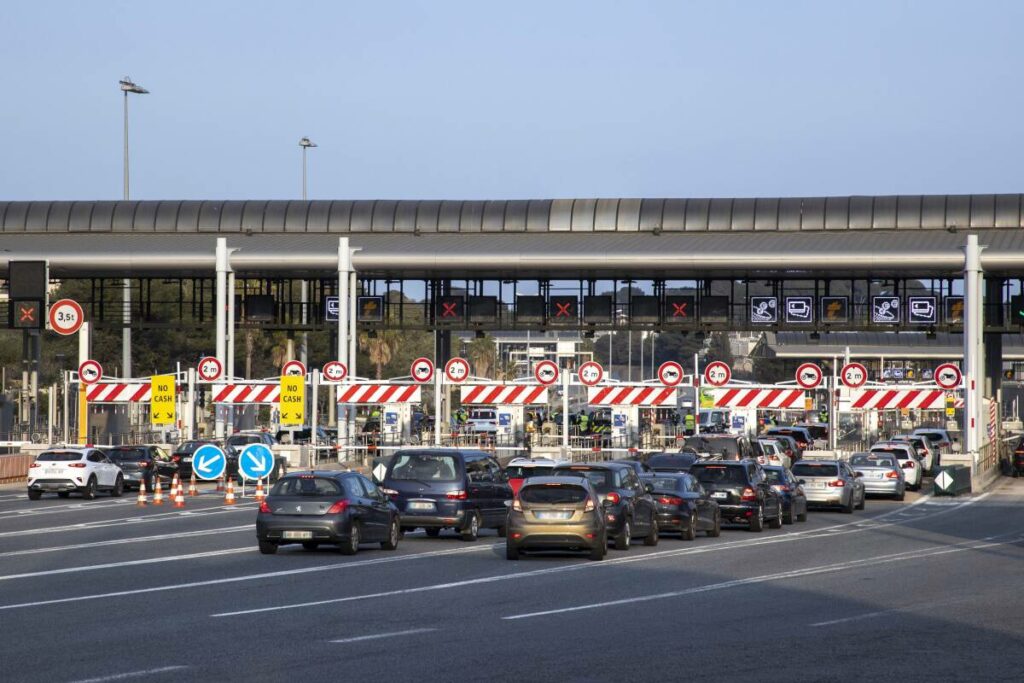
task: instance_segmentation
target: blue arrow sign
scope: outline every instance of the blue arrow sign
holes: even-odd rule
[[[269,475],[273,468],[274,457],[271,451],[265,444],[255,443],[245,447],[239,456],[238,467],[239,471],[245,479],[250,480],[261,479]]]
[[[209,481],[217,479],[224,474],[226,467],[226,456],[223,450],[217,446],[212,444],[206,444],[199,447],[193,454],[192,469],[200,479]]]

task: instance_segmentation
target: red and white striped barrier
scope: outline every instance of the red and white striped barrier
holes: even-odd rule
[[[481,384],[477,385],[468,385],[460,387],[460,400],[463,405],[523,405],[546,404],[548,400],[548,390],[546,386],[531,384]]]
[[[86,386],[86,398],[88,402],[99,403],[114,403],[149,402],[151,394],[151,383],[98,383]]]
[[[612,405],[654,406],[670,405],[674,406],[677,401],[677,390],[673,388],[667,388],[663,386],[613,386],[587,388],[588,404],[601,406]]]
[[[349,404],[377,404],[416,403],[421,401],[421,387],[417,385],[399,385],[364,383],[363,384],[339,385],[337,402]]]
[[[859,410],[884,410],[907,409],[936,410],[945,408],[945,401],[946,391],[938,388],[932,389],[859,389],[851,391],[851,408]]]
[[[253,383],[251,384],[228,384],[214,388],[213,403],[250,404],[279,403],[280,383]]]
[[[714,407],[719,408],[742,408],[775,409],[803,408],[804,389],[794,388],[782,388],[762,387],[760,388],[723,388],[714,390]]]

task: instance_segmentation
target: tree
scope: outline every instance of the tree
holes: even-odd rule
[[[475,338],[466,345],[466,350],[469,361],[472,363],[475,375],[483,377],[490,377],[496,368],[496,348],[494,340],[489,334],[483,337]]]
[[[384,366],[391,362],[395,352],[402,340],[402,334],[396,330],[379,330],[373,336],[368,332],[359,333],[358,341],[359,347],[367,352],[371,364],[375,367],[376,379],[382,379]]]

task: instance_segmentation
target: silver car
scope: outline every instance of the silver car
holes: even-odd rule
[[[861,477],[861,481],[867,494],[883,495],[890,496],[899,501],[904,500],[906,487],[906,482],[900,462],[893,456],[877,453],[856,453],[851,456],[849,461],[850,465]]]
[[[853,471],[846,462],[834,460],[800,460],[791,469],[793,474],[802,485],[809,507],[838,507],[845,513],[852,513],[854,509],[863,509],[866,495],[862,477]]]

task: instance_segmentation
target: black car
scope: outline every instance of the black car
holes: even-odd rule
[[[551,476],[577,476],[586,478],[599,496],[605,512],[608,534],[613,537],[614,547],[619,550],[628,550],[632,537],[643,537],[645,545],[656,546],[659,538],[656,506],[653,498],[643,485],[632,466],[624,463],[607,462],[603,463],[584,463],[558,466],[552,471]]]
[[[681,533],[684,540],[694,540],[698,531],[705,531],[709,537],[719,537],[721,528],[721,515],[718,503],[711,499],[708,493],[691,474],[683,473],[674,473],[659,472],[646,475],[641,479],[656,501],[659,533],[673,531]]]
[[[617,459],[610,462],[619,463],[628,465],[632,467],[637,476],[641,476],[652,471],[648,464],[637,460]]]
[[[687,437],[684,441],[684,446],[700,454],[725,460],[739,460],[754,457],[754,452],[747,437],[727,434],[703,434]]]
[[[807,518],[808,504],[802,486],[789,469],[781,466],[764,466],[763,469],[771,486],[781,497],[783,508],[783,524],[791,524],[795,521],[806,522]]]
[[[260,506],[257,517],[256,528],[259,549],[262,554],[275,554],[280,545],[299,543],[307,550],[316,550],[321,543],[338,545],[342,554],[352,555],[357,552],[361,543],[379,542],[385,550],[396,550],[400,537],[399,510],[378,487],[358,472],[308,471],[286,475],[276,483]]]
[[[402,531],[424,528],[428,536],[437,537],[444,528],[456,529],[464,541],[476,541],[481,528],[495,528],[501,538],[505,536],[508,510],[505,503],[512,499],[512,490],[497,460],[488,453],[473,449],[401,449],[390,459],[381,487],[400,509]]]
[[[187,478],[191,477],[193,469],[192,467],[193,457],[196,450],[203,445],[219,445],[211,440],[191,440],[183,442],[176,447],[171,456],[172,461],[176,463],[178,467],[179,476],[183,478]]]
[[[650,469],[654,472],[685,472],[689,471],[693,464],[699,460],[699,455],[693,452],[683,452],[674,454],[664,453],[659,453],[651,455],[648,459],[647,464]]]
[[[136,489],[144,482],[147,489],[151,491],[155,483],[154,474],[157,474],[162,482],[169,483],[178,471],[178,465],[160,447],[149,445],[139,445],[137,446],[118,446],[106,447],[102,449],[109,459],[120,467],[123,474],[125,490]]]
[[[770,528],[781,528],[783,515],[781,497],[769,484],[763,468],[754,460],[745,459],[737,461],[719,461],[695,463],[690,470],[704,488],[710,491],[712,499],[719,503],[722,517],[730,522],[748,524],[751,531],[762,532],[766,519]]]

